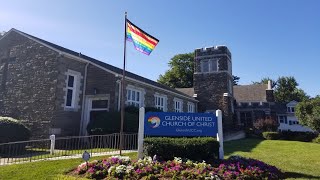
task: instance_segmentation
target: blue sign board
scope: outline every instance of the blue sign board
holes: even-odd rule
[[[210,113],[178,113],[156,112],[149,112],[145,114],[144,125],[144,131],[145,135],[156,136],[212,136],[216,136],[218,130],[217,125],[217,118],[214,114]]]

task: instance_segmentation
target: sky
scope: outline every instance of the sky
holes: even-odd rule
[[[169,69],[168,63],[174,55],[192,52],[197,48],[225,45],[229,48],[232,54],[233,74],[240,77],[240,84],[250,84],[265,77],[276,79],[281,76],[294,76],[303,90],[309,95],[313,97],[320,94],[320,10],[320,1],[316,0],[270,0],[266,1],[242,0],[204,0],[200,1],[190,0],[164,0],[158,1],[134,0],[97,0],[93,1],[77,0],[56,0],[52,1],[34,0],[0,0],[0,31],[8,31],[13,28],[94,58],[120,68],[123,66],[124,33],[124,13],[128,12],[128,19],[143,30],[160,40],[154,51],[148,56],[135,50],[132,43],[127,42],[127,70],[155,81]]]

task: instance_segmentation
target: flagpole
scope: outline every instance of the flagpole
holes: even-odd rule
[[[122,84],[121,89],[122,87],[121,94],[121,119],[120,136],[120,155],[122,155],[123,143],[123,130],[125,114],[125,102],[124,97],[125,97],[124,93],[125,89],[125,75],[126,57],[126,48],[127,24],[127,12],[125,12],[125,26],[124,43],[124,56],[123,61],[124,59],[123,65],[123,69]]]

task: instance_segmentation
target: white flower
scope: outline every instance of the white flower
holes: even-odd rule
[[[109,174],[114,170],[117,168],[115,166],[111,166],[108,170],[108,174]]]
[[[126,173],[130,174],[129,173],[134,169],[134,167],[130,165],[126,167]]]
[[[174,161],[180,163],[182,163],[182,159],[179,157],[174,157]]]
[[[125,172],[126,170],[126,166],[125,165],[121,165],[117,167],[116,168],[115,172],[118,174],[121,174]]]

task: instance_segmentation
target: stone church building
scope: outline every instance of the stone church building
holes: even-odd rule
[[[86,135],[86,127],[90,120],[90,113],[94,111],[118,111],[120,107],[120,100],[122,69],[118,68],[82,54],[65,48],[33,36],[15,29],[11,29],[0,40],[0,116],[9,116],[20,120],[31,129],[34,137],[48,137],[49,133],[61,136]],[[272,97],[273,91],[265,87],[258,88],[257,96],[247,93],[242,89],[246,86],[233,87],[232,64],[231,54],[226,46],[215,46],[215,47],[195,49],[194,88],[180,88],[174,89],[132,73],[126,71],[126,104],[141,107],[155,107],[168,112],[213,112],[220,108],[223,112],[224,129],[248,123],[254,116],[252,109],[260,108],[265,114],[272,113],[269,108],[273,101]],[[252,102],[244,99],[251,95]],[[249,112],[245,107],[251,108]]]

